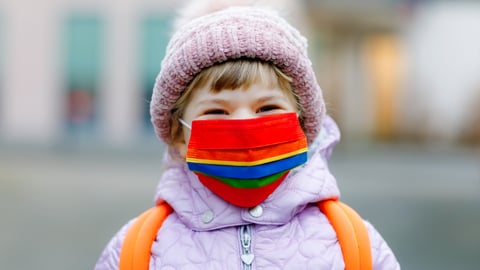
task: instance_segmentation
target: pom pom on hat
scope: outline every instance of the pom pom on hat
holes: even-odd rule
[[[204,69],[221,62],[242,58],[248,58],[271,62],[286,74],[292,78],[292,86],[299,99],[299,103],[302,109],[303,125],[308,141],[312,142],[319,132],[321,121],[325,114],[325,107],[320,87],[316,80],[312,65],[307,53],[307,41],[300,33],[282,18],[272,11],[256,7],[230,7],[194,19],[180,27],[172,37],[167,47],[166,53],[154,86],[150,107],[151,119],[157,136],[169,144],[171,108],[194,77]]]
[[[191,1],[186,1],[180,9],[174,21],[173,26],[174,30],[178,30],[182,26],[194,19],[205,15],[231,7],[238,6],[248,6],[274,10],[281,13],[279,14],[285,18],[294,19],[292,15],[294,13],[298,13],[299,5],[295,1],[287,0],[189,0]]]

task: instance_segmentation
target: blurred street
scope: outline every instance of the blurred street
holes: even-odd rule
[[[127,221],[152,205],[154,192],[161,169],[162,149],[124,150],[106,150],[101,147],[88,150],[57,147],[31,150],[0,146],[0,269],[77,270],[92,269],[100,253],[113,234]],[[354,145],[340,145],[334,152],[331,163],[331,168],[338,181],[344,200],[375,225],[395,252],[403,269],[477,269],[480,244],[480,149],[430,147],[414,145],[403,145],[358,144]]]

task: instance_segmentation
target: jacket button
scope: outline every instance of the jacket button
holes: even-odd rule
[[[257,218],[263,215],[263,207],[260,205],[258,205],[254,207],[249,209],[249,212],[251,216]]]
[[[206,224],[210,223],[214,218],[214,213],[210,210],[206,211],[205,211],[202,216],[202,222]]]

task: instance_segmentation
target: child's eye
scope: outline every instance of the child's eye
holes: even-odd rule
[[[209,114],[220,115],[224,115],[228,114],[225,110],[219,109],[210,109],[212,110],[208,110],[203,113],[205,114]]]
[[[267,112],[275,110],[282,109],[278,106],[276,105],[267,105],[260,107],[257,111],[257,113]]]

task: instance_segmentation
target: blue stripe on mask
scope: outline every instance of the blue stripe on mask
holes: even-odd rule
[[[261,178],[284,171],[291,169],[300,165],[307,161],[307,153],[305,152],[288,158],[277,161],[259,165],[253,166],[239,166],[217,165],[202,164],[189,162],[187,163],[190,170],[198,172],[209,175],[214,175],[220,177],[234,178],[241,179],[248,179]]]

